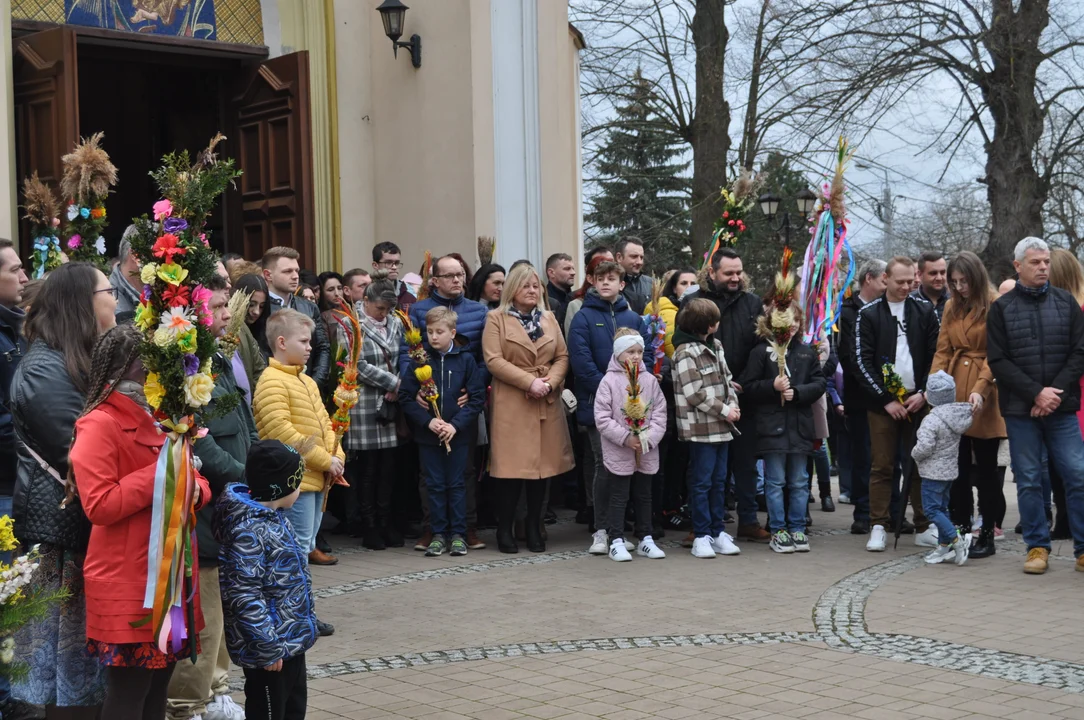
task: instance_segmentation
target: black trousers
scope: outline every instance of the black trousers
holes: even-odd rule
[[[1006,511],[1006,503],[1003,492],[1004,472],[999,470],[997,463],[999,439],[980,439],[963,436],[960,441],[957,478],[952,485],[950,497],[950,519],[953,524],[970,530],[974,507],[972,487],[978,487],[979,508],[983,516],[984,525],[989,527],[1000,526]],[[972,455],[979,472],[972,477]]]
[[[248,720],[301,720],[305,718],[307,703],[307,691],[305,653],[300,654],[284,661],[281,671],[273,672],[258,668],[244,668],[245,682],[245,715]]]
[[[164,720],[169,684],[175,665],[170,663],[165,669],[150,669],[135,667],[109,667],[105,668],[106,692],[101,717],[113,720]]]
[[[366,529],[383,529],[393,524],[392,515],[392,505],[397,448],[380,449],[357,451],[352,459],[347,463],[346,468],[352,488],[356,495],[359,519]]]

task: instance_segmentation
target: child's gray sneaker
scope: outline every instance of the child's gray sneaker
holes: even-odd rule
[[[794,542],[786,530],[780,530],[772,535],[769,545],[774,552],[788,554],[796,551]]]
[[[930,552],[924,557],[924,561],[928,564],[938,564],[955,555],[955,551],[953,546],[938,545],[935,549]]]
[[[962,534],[958,533],[957,538],[951,546],[955,555],[955,564],[959,566],[964,564],[968,560],[971,537],[970,533]]]
[[[468,552],[468,547],[463,537],[457,534],[452,536],[450,547],[450,556],[465,556]]]
[[[426,551],[425,555],[429,557],[436,557],[442,555],[447,547],[444,538],[441,534],[435,534]]]
[[[808,538],[804,532],[797,532],[791,533],[791,539],[794,545],[795,551],[801,553],[810,551],[810,547]]]

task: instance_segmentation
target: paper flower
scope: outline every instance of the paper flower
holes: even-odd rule
[[[423,365],[423,366],[416,368],[414,372],[416,379],[421,383],[425,383],[431,380],[432,376],[432,372],[431,367],[427,365]]]
[[[160,321],[160,329],[165,330],[170,333],[173,338],[177,338],[180,335],[194,329],[194,324],[192,315],[183,308],[179,307],[175,307],[170,309],[168,313],[163,314]]]
[[[160,327],[154,332],[153,339],[153,343],[161,348],[166,348],[174,344],[174,335],[165,328]]]
[[[73,250],[81,247],[82,243],[82,237],[78,234],[74,234],[76,235],[71,236],[67,242],[67,247]]]
[[[146,331],[158,324],[159,319],[152,306],[145,302],[143,302],[136,306],[134,320],[137,327],[142,330]]]
[[[200,363],[199,359],[196,355],[189,353],[184,355],[182,362],[186,376],[196,375],[200,368]]]
[[[195,407],[201,407],[205,405],[210,401],[214,386],[214,381],[210,374],[202,372],[186,377],[184,383],[184,389],[186,401],[191,405]]]
[[[151,285],[157,277],[158,265],[155,263],[146,263],[141,269],[141,275],[140,275],[142,282],[146,285]]]
[[[172,263],[175,255],[184,255],[188,251],[183,247],[179,246],[179,237],[170,233],[166,233],[157,239],[152,248],[152,252],[155,257],[162,258],[166,264]]]
[[[166,233],[177,234],[187,229],[188,225],[187,221],[181,218],[168,217],[163,224],[163,229]]]
[[[145,397],[148,403],[156,411],[165,395],[165,389],[159,381],[159,376],[152,372],[147,374],[144,386]]]
[[[199,238],[204,246],[206,247],[210,247],[210,246],[205,234],[201,233],[199,236]]]
[[[176,341],[178,349],[182,352],[187,353],[195,353],[198,347],[198,335],[194,328],[176,336]]]
[[[106,246],[105,241],[103,237],[99,236],[95,242],[95,249],[99,255],[104,255],[106,252]]]
[[[173,209],[171,202],[167,199],[164,199],[154,203],[153,208],[154,217],[156,221],[161,221],[171,216]]]
[[[59,227],[60,223],[60,222],[59,218],[54,217],[53,219],[52,217],[52,225],[54,228]]]
[[[104,218],[106,214],[105,210],[103,206],[99,206],[94,208],[90,211],[90,215],[95,219],[99,219]]]
[[[162,300],[167,303],[170,307],[182,307],[188,305],[189,301],[190,290],[188,286],[184,285],[171,285],[164,290],[162,294]]]
[[[90,209],[85,207],[79,208],[79,215],[84,219],[88,219],[90,216]]]
[[[79,214],[79,210],[78,206],[74,204],[70,204],[67,209],[67,213],[66,213],[68,221],[73,221]]]
[[[160,266],[157,271],[157,277],[170,285],[179,285],[188,277],[189,271],[186,269],[174,263],[168,263]]]

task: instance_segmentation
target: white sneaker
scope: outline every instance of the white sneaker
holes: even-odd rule
[[[636,549],[636,545],[627,539],[625,539],[624,542],[626,550],[630,553]]]
[[[939,541],[937,528],[931,524],[926,531],[919,533],[915,532],[914,545],[921,547],[937,548],[939,545]]]
[[[843,504],[852,504],[849,494],[844,492],[841,492],[838,497],[838,503]]]
[[[639,545],[636,549],[636,554],[651,559],[660,559],[665,558],[665,554],[655,543],[651,536],[647,536],[642,538]]]
[[[740,554],[740,548],[733,542],[733,538],[728,534],[723,532],[717,537],[711,538],[712,547],[716,554],[723,555],[736,555]]]
[[[625,546],[625,544],[622,539],[616,539],[610,544],[609,553],[611,559],[618,562],[624,562],[631,561],[632,558]]]
[[[208,704],[203,715],[204,720],[245,720],[245,716],[244,709],[239,705],[228,695],[220,695],[214,697],[211,703]]]
[[[589,553],[593,555],[604,555],[608,553],[609,545],[608,536],[606,530],[597,530],[592,537],[592,544],[589,549]]]
[[[955,564],[959,566],[964,564],[967,560],[969,555],[969,550],[971,543],[971,537],[969,533],[965,535],[959,535],[956,540],[951,546],[955,554]]]
[[[701,558],[715,558],[716,554],[712,546],[713,544],[711,536],[695,537],[691,553],[694,557]]]
[[[924,556],[925,563],[930,564],[938,564],[953,556],[954,552],[952,546],[944,546],[938,545],[935,549],[931,551]]]
[[[880,525],[874,525],[871,531],[869,539],[866,546],[867,551],[874,552],[884,552],[886,545],[886,534],[884,526]]]

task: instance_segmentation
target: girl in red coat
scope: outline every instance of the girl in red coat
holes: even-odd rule
[[[150,613],[143,605],[146,584],[155,469],[164,437],[159,433],[143,394],[145,371],[138,355],[142,334],[133,326],[118,326],[105,333],[95,346],[86,409],[75,425],[75,437],[70,456],[73,474],[84,511],[93,524],[84,567],[87,621],[87,648],[106,668],[106,695],[101,717],[113,720],[164,718],[169,681],[176,661],[188,653],[162,653],[154,642],[150,622],[132,627]],[[198,474],[197,508],[211,494],[207,481]],[[188,644],[203,627],[197,591],[195,602],[196,624]]]

